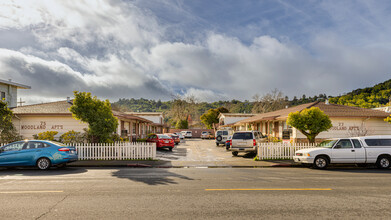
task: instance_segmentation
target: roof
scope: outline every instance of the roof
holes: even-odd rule
[[[368,117],[381,118],[385,118],[389,116],[389,113],[382,111],[370,109],[356,107],[343,105],[331,104],[325,104],[324,102],[316,101],[317,102],[308,103],[296,106],[275,111],[261,114],[240,121],[235,124],[236,125],[255,122],[259,121],[276,120],[285,120],[291,112],[301,111],[307,108],[316,107],[320,108],[324,113],[330,117],[357,117],[364,118]]]
[[[15,115],[72,115],[72,114],[69,110],[69,109],[73,104],[72,100],[68,101],[64,100],[66,101],[61,101],[45,103],[29,105],[22,106],[14,108],[12,110]],[[147,123],[153,123],[153,122],[147,119],[140,117],[116,111],[112,111],[114,116],[115,116],[121,119],[125,119],[136,120]]]
[[[72,106],[72,102],[64,101],[58,101],[56,102],[42,103],[40,104],[26,105],[18,107],[12,109],[13,113],[17,115],[24,114],[70,114],[72,113],[68,109]]]
[[[257,114],[242,113],[220,113],[218,117],[220,118],[221,116],[230,117],[251,117]]]
[[[159,116],[164,114],[161,112],[125,112],[126,114],[135,115],[144,115],[155,116]]]
[[[18,88],[19,89],[31,89],[31,86],[29,86],[17,83],[11,81],[3,80],[0,79],[0,84],[4,84],[14,86]]]

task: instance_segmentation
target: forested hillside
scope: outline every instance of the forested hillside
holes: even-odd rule
[[[380,107],[385,105],[389,105],[391,100],[391,79],[376,85],[372,87],[368,87],[363,89],[358,89],[351,92],[343,96],[333,97],[328,100],[332,103],[343,105],[355,106],[365,108],[373,108]]]

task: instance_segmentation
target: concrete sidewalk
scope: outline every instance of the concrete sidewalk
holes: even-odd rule
[[[84,160],[68,164],[69,167],[135,167],[158,168],[172,168],[195,167],[238,167],[242,168],[269,167],[296,167],[300,165],[293,162],[293,160],[289,160],[261,161],[255,161],[251,160],[247,161],[142,161],[120,160],[107,160],[109,161],[101,160]]]

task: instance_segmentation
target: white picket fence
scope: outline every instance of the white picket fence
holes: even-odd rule
[[[302,149],[311,148],[315,147],[316,145],[317,144],[299,143],[284,143],[278,142],[280,143],[259,143],[258,146],[258,158],[261,160],[285,159],[293,159],[293,158],[295,151]]]
[[[119,142],[110,144],[106,143],[90,144],[72,144],[77,149],[78,155],[79,160],[135,160],[156,159],[156,145],[151,143],[137,142],[134,143],[130,142]]]

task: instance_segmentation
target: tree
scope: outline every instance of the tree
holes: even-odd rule
[[[216,109],[209,109],[207,113],[203,114],[200,118],[202,123],[209,129],[213,129],[213,124],[215,124],[219,123],[219,119],[218,117],[220,113],[226,113],[230,112],[224,107],[220,107]]]
[[[287,124],[297,129],[306,136],[310,143],[315,143],[315,137],[321,132],[326,131],[332,127],[331,121],[327,115],[317,107],[313,107],[309,109],[305,109],[300,112],[293,112],[288,115]]]
[[[186,120],[178,120],[175,127],[177,129],[188,129],[188,121]]]
[[[21,136],[18,135],[16,130],[12,122],[13,114],[13,113],[8,107],[8,105],[6,101],[0,100],[0,143],[7,143],[16,141],[21,139]]]
[[[118,119],[113,115],[111,107],[109,100],[101,101],[96,96],[92,97],[90,93],[74,91],[75,98],[73,104],[70,109],[74,118],[82,121],[88,123],[89,127],[87,132],[92,136],[93,142],[112,142],[112,137],[116,130],[118,126]]]
[[[254,105],[251,110],[252,113],[264,113],[277,110],[284,108],[287,104],[286,97],[284,97],[282,92],[277,89],[275,89],[271,91],[272,92],[266,94],[262,97],[261,97],[257,94],[253,96],[254,101]]]

